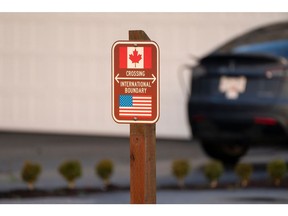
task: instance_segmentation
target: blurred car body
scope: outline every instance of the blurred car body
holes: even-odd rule
[[[288,22],[275,24],[259,28],[249,32],[232,40],[201,59],[196,66],[192,68],[191,92],[188,103],[188,108],[189,120],[194,137],[200,140],[203,148],[208,155],[214,158],[219,159],[226,163],[235,163],[246,153],[250,145],[256,142],[268,142],[270,143],[283,141],[287,142],[288,132]]]

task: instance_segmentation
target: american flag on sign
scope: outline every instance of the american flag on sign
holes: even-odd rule
[[[144,96],[124,95],[120,95],[119,98],[119,115],[122,116],[131,116],[144,117],[148,117],[152,116],[152,97],[150,96]]]

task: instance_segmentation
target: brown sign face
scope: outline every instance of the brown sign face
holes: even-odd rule
[[[118,41],[113,44],[112,51],[112,115],[114,120],[118,123],[155,123],[159,117],[159,49],[157,44],[152,41]]]

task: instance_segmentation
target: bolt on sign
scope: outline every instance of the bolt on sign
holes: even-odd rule
[[[159,47],[154,41],[116,41],[112,47],[112,115],[114,120],[118,123],[156,123],[159,117]]]

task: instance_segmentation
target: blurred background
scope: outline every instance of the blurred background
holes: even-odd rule
[[[288,18],[288,13],[0,13],[0,20],[0,104],[0,126],[1,130],[86,134],[116,136],[128,136],[128,125],[118,125],[111,119],[111,46],[117,40],[128,40],[128,30],[142,29],[148,34],[150,38],[158,43],[160,47],[161,78],[160,82],[161,102],[160,111],[161,117],[157,125],[157,137],[189,139],[191,135],[187,118],[187,96],[183,90],[186,86],[180,86],[178,73],[180,65],[187,64],[193,64],[193,57],[202,57],[229,39],[261,25],[282,21]],[[188,78],[192,74],[184,73]]]
[[[102,185],[99,180],[95,181],[94,164],[102,158],[114,159],[115,165],[114,181],[124,185],[129,185],[129,125],[116,124],[111,117],[111,49],[113,43],[118,40],[128,40],[128,30],[144,30],[151,39],[157,42],[160,48],[160,118],[157,124],[156,134],[159,141],[157,145],[157,173],[158,183],[169,184],[174,181],[169,168],[171,160],[184,157],[193,163],[195,169],[209,159],[203,152],[196,141],[191,141],[192,135],[189,124],[187,109],[188,92],[191,74],[187,71],[180,71],[183,65],[195,65],[197,59],[204,56],[227,41],[257,27],[287,20],[288,13],[0,13],[0,148],[0,190],[11,190],[17,188],[25,188],[19,173],[25,160],[33,160],[41,163],[43,170],[38,186],[51,188],[65,186],[65,181],[57,174],[57,167],[63,160],[75,158],[83,161],[84,173],[79,185],[86,186]],[[268,161],[267,153],[271,158],[281,156],[288,159],[287,152],[275,149],[275,156],[270,150],[256,151],[247,156],[246,160]],[[197,174],[196,177],[190,176],[191,181],[200,182],[205,179]],[[227,179],[237,178],[228,173]],[[264,173],[260,173],[257,178],[263,178]]]

